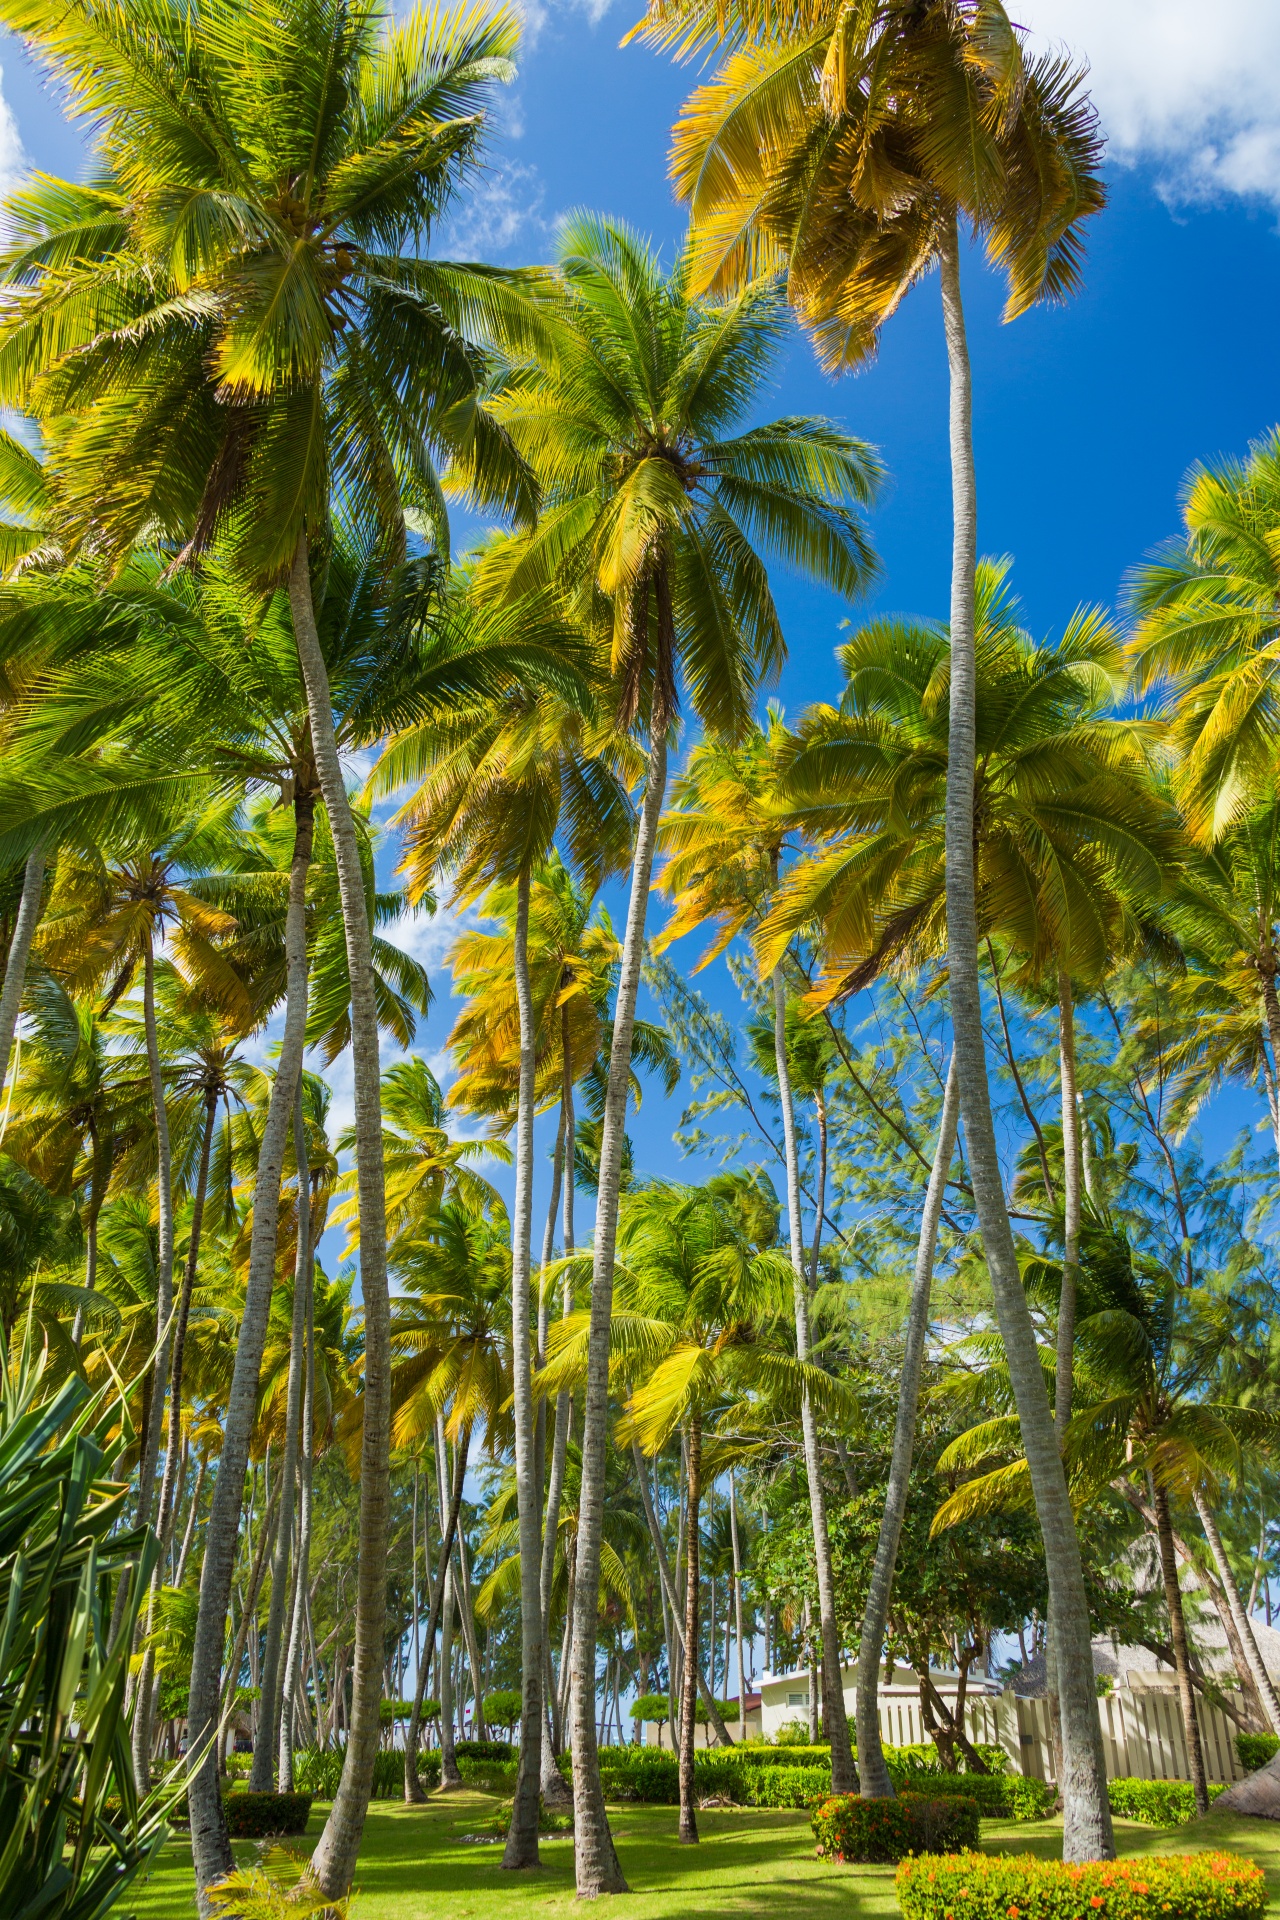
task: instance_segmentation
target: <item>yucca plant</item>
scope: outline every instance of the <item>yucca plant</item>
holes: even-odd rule
[[[140,1801],[134,1786],[124,1686],[138,1611],[159,1547],[150,1527],[113,1533],[127,1498],[127,1483],[110,1478],[115,1461],[134,1434],[115,1403],[73,1374],[50,1393],[45,1352],[33,1359],[29,1323],[0,1387],[0,1911],[14,1920],[99,1920],[154,1856],[167,1834],[165,1815],[172,1790],[162,1788]],[[111,1632],[113,1596],[122,1580],[127,1596]]]

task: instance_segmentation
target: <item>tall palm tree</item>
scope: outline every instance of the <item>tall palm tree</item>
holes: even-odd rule
[[[661,823],[659,842],[670,853],[659,884],[675,899],[676,911],[656,944],[664,946],[709,919],[719,922],[717,936],[699,964],[703,965],[738,933],[758,923],[776,889],[790,822],[778,796],[779,776],[792,742],[779,712],[737,747],[713,741],[696,746],[675,789],[673,810]],[[833,1792],[853,1792],[857,1783],[845,1709],[834,1578],[815,1416],[807,1394],[801,1402],[801,1422],[817,1574],[825,1715],[831,1748]],[[772,1051],[782,1117],[794,1318],[798,1358],[809,1359],[809,1281],[803,1244],[798,1144],[787,1028],[787,989],[781,953],[770,968],[773,1011]]]
[[[1054,1401],[1059,1444],[1069,1416],[1075,1280],[1083,1187],[1076,1087],[1072,980],[1097,983],[1119,953],[1152,936],[1155,909],[1180,842],[1175,819],[1148,779],[1143,729],[1106,712],[1123,672],[1117,640],[1108,623],[1093,610],[1077,612],[1058,643],[1038,647],[1022,627],[1007,584],[1008,564],[984,562],[977,572],[975,646],[977,710],[974,843],[979,935],[990,944],[993,934],[1016,954],[1024,979],[1051,979],[1058,1000],[1064,1144],[1064,1267],[1058,1319],[1058,1390]],[[827,959],[818,998],[867,987],[887,966],[939,956],[946,942],[952,641],[946,626],[889,619],[871,622],[841,650],[848,683],[839,709],[816,707],[804,720],[782,784],[792,820],[819,844],[790,871],[761,935],[766,956],[779,954],[801,926],[820,925]],[[909,1447],[927,1319],[932,1250],[951,1152],[946,1103],[922,1227],[906,1366],[900,1385],[898,1443]],[[886,1507],[863,1639],[881,1645],[910,1451],[901,1456]],[[890,1791],[868,1699],[858,1748],[875,1790]]]
[[[588,868],[596,882],[625,862],[630,812],[588,678],[570,671],[581,644],[549,591],[479,610],[479,630],[497,626],[558,661],[560,687],[518,686],[496,700],[401,736],[387,749],[385,781],[398,785],[411,766],[422,782],[398,816],[411,827],[404,865],[420,889],[441,869],[451,877],[455,899],[469,903],[487,886],[509,884],[515,895],[512,973],[517,1016],[518,1080],[515,1110],[515,1187],[512,1223],[512,1344],[517,1495],[521,1537],[522,1732],[518,1778],[504,1863],[509,1869],[537,1865],[543,1708],[542,1503],[532,1386],[531,1304],[533,1148],[538,1042],[529,963],[530,898],[535,871],[562,832],[576,864]]]
[[[1100,1729],[1086,1655],[1089,1626],[1080,1558],[1054,1429],[1020,1282],[991,1119],[980,999],[972,845],[974,806],[976,488],[971,434],[972,384],[961,289],[961,224],[968,223],[1008,282],[1007,320],[1041,300],[1066,298],[1079,283],[1083,224],[1103,204],[1098,128],[1078,71],[1056,52],[1030,61],[1001,0],[975,8],[957,0],[876,0],[851,12],[829,0],[811,0],[781,13],[750,0],[654,0],[639,31],[651,43],[688,55],[723,48],[721,68],[687,102],[675,131],[671,168],[677,191],[691,208],[694,285],[729,290],[765,270],[785,269],[788,296],[831,372],[859,365],[875,348],[880,330],[914,283],[938,265],[949,368],[953,535],[950,625],[953,638],[948,849],[948,979],[970,1170],[998,1311],[1024,1411],[1064,1655],[1061,1705],[1066,1743],[1066,1858],[1110,1857],[1113,1850]]]
[[[480,568],[480,587],[515,598],[539,586],[557,586],[587,630],[606,624],[621,724],[647,732],[648,760],[634,850],[602,1128],[592,1285],[593,1339],[583,1430],[582,1507],[574,1634],[573,1724],[576,1880],[580,1896],[619,1891],[625,1885],[610,1837],[599,1776],[596,1727],[596,1596],[607,1446],[607,1379],[613,1267],[632,1040],[652,865],[681,679],[693,710],[709,729],[734,737],[748,726],[756,689],[781,663],[785,647],[762,556],[770,551],[851,599],[863,590],[873,565],[857,509],[871,497],[880,471],[872,451],[822,420],[785,419],[741,429],[781,344],[785,313],[772,282],[756,282],[723,308],[692,299],[687,260],[665,276],[655,255],[620,223],[578,213],[559,232],[556,268],[533,282],[529,303],[553,331],[548,351],[506,343],[511,366],[491,407],[538,479],[544,502],[538,529],[494,552]]]
[[[144,526],[190,561],[221,531],[253,579],[286,581],[318,775],[336,846],[351,987],[366,1327],[366,1418],[353,1720],[341,1785],[314,1860],[320,1884],[335,1897],[350,1885],[379,1743],[388,1500],[388,1304],[381,1194],[378,1027],[359,849],[337,747],[313,590],[331,540],[331,496],[349,516],[376,522],[389,556],[403,551],[406,500],[444,530],[432,449],[465,466],[477,498],[527,510],[529,495],[492,422],[474,405],[481,373],[464,337],[472,311],[493,300],[492,279],[430,262],[422,246],[479,151],[486,91],[509,74],[518,23],[507,10],[386,17],[333,0],[210,0],[195,17],[177,4],[153,10],[147,34],[116,33],[88,0],[64,7],[13,0],[0,17],[23,36],[97,128],[104,180],[90,188],[47,182],[16,201],[0,345],[5,402],[59,422],[53,481],[63,538],[123,553]],[[193,1776],[193,1828],[200,1891],[232,1865],[210,1768]],[[45,270],[54,254],[76,263],[66,275]],[[57,237],[71,227],[85,239],[63,249]]]

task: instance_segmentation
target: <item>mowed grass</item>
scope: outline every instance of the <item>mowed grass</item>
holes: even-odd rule
[[[724,1920],[734,1915],[777,1914],[789,1920],[861,1920],[897,1914],[892,1867],[839,1866],[815,1859],[807,1815],[791,1812],[726,1809],[699,1813],[701,1843],[697,1848],[678,1845],[676,1808],[625,1806],[610,1810],[616,1844],[631,1891],[619,1909],[631,1920]],[[369,1813],[357,1877],[352,1920],[536,1920],[575,1907],[572,1842],[567,1836],[543,1840],[541,1868],[518,1873],[503,1871],[500,1846],[478,1845],[463,1837],[491,1827],[501,1802],[478,1792],[462,1792],[433,1799],[419,1809],[375,1801]],[[1227,1848],[1252,1857],[1267,1873],[1271,1913],[1280,1916],[1280,1825],[1213,1814],[1203,1822],[1168,1831],[1117,1821],[1118,1851],[1133,1855]],[[190,1920],[194,1907],[190,1846],[175,1838],[146,1884],[136,1889],[121,1910],[142,1920]],[[987,1851],[1032,1852],[1047,1859],[1061,1855],[1060,1822],[1024,1825],[984,1821],[982,1844]],[[287,1843],[300,1859],[307,1856],[321,1831],[325,1809],[317,1802],[305,1837]],[[237,1861],[248,1866],[259,1856],[258,1843],[236,1845]]]

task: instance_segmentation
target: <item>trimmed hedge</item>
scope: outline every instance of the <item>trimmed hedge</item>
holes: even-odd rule
[[[924,1792],[932,1796],[958,1795],[971,1798],[976,1802],[983,1817],[1009,1819],[1021,1823],[1043,1819],[1053,1810],[1057,1790],[1043,1782],[1018,1775],[980,1775],[939,1773],[930,1775],[916,1774],[894,1781],[899,1790]]]
[[[1247,1772],[1258,1770],[1270,1760],[1280,1748],[1280,1736],[1272,1732],[1253,1733],[1237,1732],[1235,1736],[1235,1746],[1240,1763]]]
[[[255,1792],[237,1789],[227,1795],[223,1802],[229,1834],[233,1838],[259,1838],[275,1834],[302,1835],[306,1829],[313,1796],[305,1792]]]
[[[1071,1865],[1025,1856],[965,1854],[903,1858],[894,1881],[904,1920],[1092,1920],[1095,1913],[1102,1920],[1263,1920],[1267,1898],[1263,1873],[1253,1862],[1231,1853],[1207,1853]]]
[[[1108,1794],[1112,1812],[1118,1816],[1158,1827],[1170,1827],[1184,1824],[1195,1817],[1194,1790],[1189,1782],[1168,1780],[1145,1780],[1134,1778],[1117,1778],[1108,1782]],[[1226,1783],[1215,1783],[1208,1786],[1209,1799],[1213,1801],[1226,1790]]]
[[[819,1856],[842,1862],[893,1864],[909,1853],[976,1846],[979,1834],[979,1810],[975,1800],[961,1796],[930,1797],[903,1793],[892,1799],[867,1799],[857,1795],[836,1796],[819,1803],[811,1819]]]

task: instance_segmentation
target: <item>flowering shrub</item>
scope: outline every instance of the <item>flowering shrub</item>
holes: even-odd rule
[[[904,1920],[1095,1920],[1221,1920],[1263,1920],[1267,1898],[1262,1870],[1241,1856],[1221,1852],[1069,1865],[1030,1856],[990,1856],[972,1852],[942,1857],[924,1856],[902,1860],[894,1882]]]
[[[858,1795],[835,1796],[819,1803],[811,1818],[819,1855],[839,1861],[894,1863],[910,1851],[940,1851],[950,1848],[976,1845],[979,1832],[979,1811],[973,1799],[957,1796],[938,1798],[902,1793],[891,1799],[865,1799]]]
[[[1118,1816],[1155,1826],[1176,1826],[1190,1821],[1195,1815],[1194,1791],[1189,1782],[1169,1780],[1144,1780],[1133,1778],[1118,1778],[1107,1783],[1112,1812]],[[1215,1799],[1227,1789],[1225,1783],[1215,1783],[1208,1786],[1210,1801]]]

